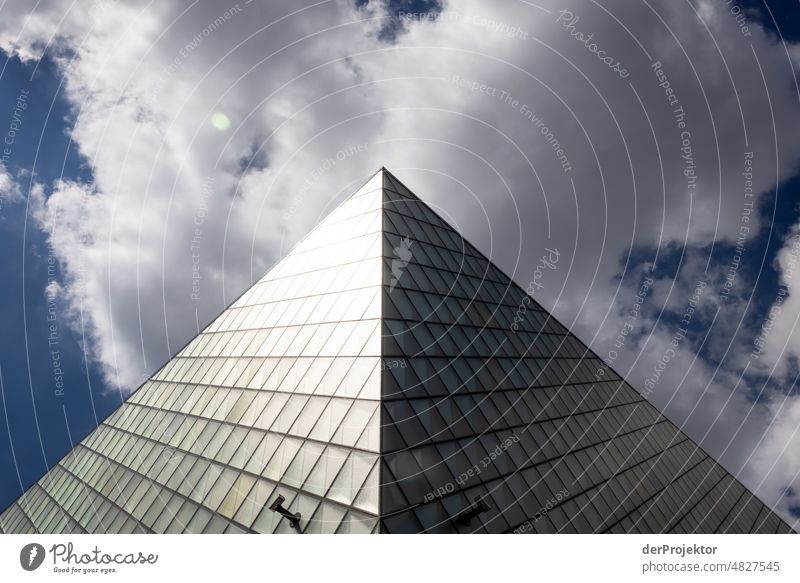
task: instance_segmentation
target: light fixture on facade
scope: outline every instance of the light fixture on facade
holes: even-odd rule
[[[299,523],[302,515],[298,512],[294,514],[282,506],[285,499],[284,495],[279,495],[275,501],[269,506],[269,509],[280,514],[280,515],[288,520],[292,527],[299,533],[301,532]]]
[[[475,498],[473,503],[470,507],[459,514],[457,518],[457,523],[465,525],[469,525],[471,521],[479,515],[491,509],[489,505],[484,501],[480,495]]]

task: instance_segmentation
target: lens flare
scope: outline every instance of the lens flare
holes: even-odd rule
[[[211,122],[214,128],[220,131],[226,131],[230,126],[231,122],[227,115],[221,112],[215,112],[211,117]]]

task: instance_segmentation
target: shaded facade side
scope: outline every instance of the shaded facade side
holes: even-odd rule
[[[617,374],[388,172],[384,200],[383,354],[385,370],[382,389],[381,532],[524,532],[528,533],[655,532],[791,532],[791,528],[659,412]]]

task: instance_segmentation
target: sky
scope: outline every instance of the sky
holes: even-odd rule
[[[0,220],[2,333],[0,337],[0,509],[8,505],[381,165],[388,168],[524,288],[536,277],[534,297],[742,481],[792,523],[800,516],[800,330],[800,132],[800,8],[797,2],[670,0],[387,2],[338,0],[162,3],[116,0],[9,2],[0,7]],[[542,275],[535,273],[546,250],[558,250],[559,263]]]

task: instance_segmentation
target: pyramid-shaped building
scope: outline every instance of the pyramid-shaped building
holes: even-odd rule
[[[3,532],[255,532],[259,533],[550,532],[791,532],[791,528],[692,441],[390,173],[383,168],[312,231],[302,242],[198,335],[0,516]]]

